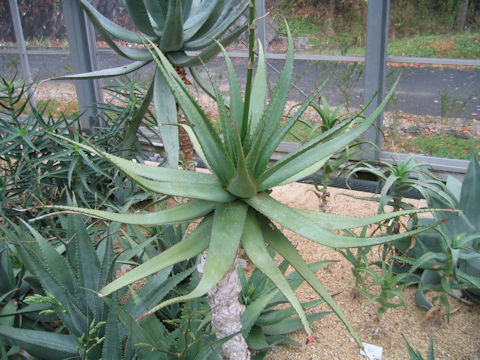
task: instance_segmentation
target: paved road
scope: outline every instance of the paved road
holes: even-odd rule
[[[455,69],[447,67],[438,67],[422,66],[420,67],[408,67],[403,69],[398,67],[388,67],[388,73],[393,74],[402,73],[400,82],[396,90],[397,104],[397,109],[406,113],[421,115],[433,115],[437,116],[441,114],[441,92],[447,93],[450,102],[455,96],[462,100],[466,99],[475,94],[468,103],[465,110],[461,116],[470,119],[480,119],[480,69]],[[362,86],[364,81],[362,75],[355,81],[361,67],[354,68],[348,64],[337,64],[329,62],[317,62],[302,60],[295,60],[295,85],[307,95],[332,73],[332,78],[322,93],[329,101],[330,105],[337,105],[349,101],[354,108],[363,102]],[[33,75],[38,79],[42,79],[57,75],[63,75],[71,70],[67,55],[30,55],[29,60]],[[18,63],[14,55],[0,54],[0,72],[5,73],[12,73]],[[115,55],[99,54],[98,59],[99,67],[103,68],[124,64],[124,60]],[[216,74],[219,79],[225,81],[226,75],[223,59],[218,58],[210,62],[209,67],[212,73]],[[239,75],[245,74],[246,60],[239,58],[233,60]],[[305,98],[299,91],[293,90],[291,94],[291,100],[301,101]],[[270,60],[271,65],[278,69],[282,68],[283,60]],[[269,74],[269,80],[273,83],[277,82],[278,76],[271,68]],[[143,77],[147,78],[153,69],[148,67],[142,73]],[[388,76],[389,82],[394,76]],[[391,111],[395,109],[390,105]]]

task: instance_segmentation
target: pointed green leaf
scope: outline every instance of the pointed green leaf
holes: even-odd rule
[[[257,188],[254,180],[246,164],[242,149],[240,146],[236,172],[234,177],[231,181],[227,188],[227,191],[236,196],[242,198],[248,198],[254,196],[257,192]]]
[[[332,233],[318,224],[305,217],[295,210],[278,202],[265,193],[260,193],[249,199],[245,199],[244,201],[271,220],[275,221],[305,237],[320,244],[336,248],[343,248],[358,247],[376,245],[415,235],[436,226],[437,224],[399,234],[374,237],[361,237],[345,236]]]
[[[371,216],[358,218],[343,216],[311,210],[296,209],[294,210],[327,230],[341,230],[367,226],[372,224],[379,223],[402,216],[409,216],[422,213],[428,213],[436,211],[435,209],[421,209],[405,210],[389,213],[380,214]]]
[[[49,272],[51,277],[55,278],[59,284],[67,289],[73,294],[76,283],[73,273],[67,264],[64,257],[58,253],[54,247],[34,228],[24,221],[19,219],[34,237],[39,247],[40,251],[37,255],[41,257],[44,263],[45,271]]]
[[[204,295],[218,283],[229,270],[234,262],[235,258],[243,231],[248,207],[241,202],[236,201],[225,204],[219,204],[215,210],[210,241],[207,257],[204,268],[204,273],[196,288],[188,294],[164,301],[142,316],[146,316],[162,308],[171,304],[190,300]]]
[[[101,27],[104,32],[108,33],[121,40],[129,42],[137,43],[141,44],[142,40],[135,32],[128,30],[118,25],[110,20],[104,16],[93,7],[88,0],[79,0],[85,11],[92,22],[97,27]]]
[[[80,215],[73,214],[67,216],[68,224],[68,230],[67,237],[69,240],[69,244],[74,250],[74,257],[78,263],[79,269],[78,277],[81,281],[82,285],[88,289],[95,290],[96,278],[100,270],[100,264],[92,242],[92,240],[87,230],[85,223]]]
[[[209,81],[205,81],[200,74],[200,66],[193,66],[189,68],[189,69],[192,76],[195,81],[195,83],[199,85],[202,90],[211,98],[214,100],[216,99],[215,92],[213,88],[211,83]]]
[[[293,62],[294,58],[293,53],[293,42],[288,25],[285,23],[287,31],[288,41],[288,46],[285,64],[272,96],[264,113],[265,130],[263,138],[265,139],[265,144],[267,144],[278,129],[278,127],[282,118],[291,85],[293,70]]]
[[[163,75],[160,71],[156,71],[155,75],[153,96],[156,113],[155,116],[162,138],[165,151],[166,151],[169,167],[176,169],[178,167],[179,157],[179,147],[178,128],[169,124],[177,124],[177,107],[175,99]]]
[[[172,208],[155,212],[135,213],[114,213],[106,211],[68,206],[44,206],[47,208],[53,208],[57,210],[83,214],[96,218],[128,224],[141,225],[152,225],[175,224],[188,222],[199,218],[209,213],[215,208],[216,204],[208,201],[199,200],[195,200]]]
[[[300,275],[317,293],[330,307],[345,325],[359,345],[362,346],[361,341],[348,321],[346,317],[341,309],[318,279],[313,271],[308,266],[295,248],[285,236],[275,227],[272,231],[271,224],[264,220],[261,225],[263,235],[268,244],[274,249],[292,265]]]
[[[232,123],[236,127],[236,131],[240,134],[242,133],[242,123],[244,106],[243,101],[242,93],[234,67],[230,58],[224,47],[219,43],[218,44],[221,50],[224,55],[225,61],[227,68],[228,77],[229,81],[230,97],[230,115]]]
[[[249,348],[255,350],[262,350],[271,347],[271,345],[267,343],[265,336],[260,327],[255,327],[248,335],[246,338],[247,343]]]
[[[195,35],[208,19],[213,12],[215,12],[219,4],[219,0],[212,0],[203,4],[198,9],[192,16],[188,17],[183,26],[184,34],[184,40],[187,41]]]
[[[170,0],[168,3],[168,10],[164,29],[162,37],[160,41],[160,49],[165,52],[171,52],[180,50],[183,46],[183,23],[182,4],[182,0]]]
[[[144,0],[145,5],[153,21],[152,25],[155,31],[158,36],[162,36],[163,29],[165,25],[166,17],[166,13],[161,3],[157,0]]]
[[[200,54],[193,56],[188,56],[184,51],[172,52],[167,54],[168,59],[174,64],[180,66],[187,67],[198,66],[206,63],[210,60],[217,56],[220,50],[218,43],[213,40],[214,39],[209,39],[209,45],[201,50]],[[239,28],[233,32],[223,38],[218,42],[224,46],[227,46],[236,39],[237,39],[240,34],[246,30],[246,25]],[[184,50],[190,50],[189,48]]]
[[[473,151],[470,162],[462,187],[460,198],[460,207],[464,212],[465,215],[473,226],[475,227],[477,232],[480,232],[480,205],[478,200],[480,197],[480,164],[474,152]],[[477,199],[476,201],[472,199]]]
[[[159,69],[164,75],[187,119],[191,124],[210,166],[212,170],[219,178],[222,183],[226,185],[234,175],[234,168],[231,160],[226,153],[221,140],[211,124],[210,120],[188,90],[170,63],[159,49],[154,44],[150,42],[158,58],[155,58]]]
[[[253,84],[252,91],[250,99],[250,135],[253,135],[253,132],[257,127],[264,112],[265,106],[266,95],[267,87],[267,83],[265,63],[265,58],[263,48],[260,41],[258,42],[259,46],[258,53],[257,67]]]
[[[153,95],[154,89],[155,80],[151,81],[151,82],[147,92],[139,108],[134,113],[131,120],[130,120],[122,146],[126,150],[122,156],[128,157],[129,153],[134,150],[136,141],[138,136],[138,131],[144,119],[147,112],[148,112]]]
[[[123,0],[130,17],[130,19],[135,27],[137,29],[143,33],[154,38],[157,36],[150,22],[149,14],[148,13],[143,0]]]
[[[319,139],[323,139],[325,135],[323,134],[297,149],[279,161],[268,170],[258,179],[259,183],[259,190],[265,190],[277,185],[292,176],[322,159],[331,155],[348,145],[366,131],[380,114],[392,96],[399,79],[399,77],[381,104],[370,116],[355,127],[347,132],[325,142],[318,142]]]
[[[134,71],[139,69],[151,61],[136,61],[129,64],[118,67],[106,69],[84,73],[55,77],[51,80],[61,80],[90,79],[103,78],[120,76],[128,74]]]
[[[282,273],[275,264],[269,254],[265,247],[264,240],[258,221],[254,212],[250,210],[248,213],[242,240],[243,247],[250,260],[271,280],[286,297],[298,314],[305,329],[308,335],[312,333],[305,313],[299,301]]]
[[[196,153],[204,163],[205,164],[207,168],[211,170],[211,168],[199,142],[191,126],[181,123],[177,124],[183,128],[189,137],[193,145],[194,149]],[[213,176],[219,184],[218,179],[214,174]]]
[[[295,317],[291,317],[293,318],[288,318],[278,323],[270,325],[262,326],[263,332],[267,335],[281,335],[291,333],[298,330],[302,329],[302,323],[299,318]],[[311,323],[329,314],[329,312],[320,312],[307,315],[307,322]]]
[[[203,28],[198,31],[193,38],[186,42],[185,47],[186,50],[199,50],[212,43],[212,39],[219,39],[224,33],[245,11],[249,5],[249,1],[243,0],[235,7],[232,9],[233,0],[230,0],[224,4],[222,12],[219,16],[208,19]],[[242,32],[246,30],[246,26],[242,27]],[[239,33],[235,36],[238,37]],[[233,31],[237,33],[237,30]]]
[[[220,184],[216,175],[193,172],[188,172],[183,170],[147,165],[124,159],[123,158],[106,153],[91,145],[84,143],[79,143],[65,137],[52,133],[48,133],[66,142],[77,146],[88,152],[91,152],[109,161],[127,174],[131,174],[141,176],[152,180],[165,181],[169,181],[177,183],[184,183],[193,182],[199,184],[208,184],[213,185]]]
[[[40,352],[46,355],[47,350],[50,354],[50,358],[58,359],[77,356],[77,349],[80,345],[74,336],[59,334],[43,331],[14,328],[0,325],[0,335],[8,338],[19,344],[21,346],[32,355],[35,355],[40,349]]]
[[[272,325],[281,321],[287,318],[296,314],[295,309],[288,307],[288,308],[277,310],[273,310],[267,311],[260,315],[256,321],[256,325],[263,326]],[[302,303],[302,307],[306,310],[314,307],[319,305],[324,302],[322,298],[308,302]]]
[[[260,175],[265,169],[269,163],[272,155],[275,151],[281,142],[301,117],[305,111],[312,103],[318,96],[328,82],[330,78],[327,78],[316,91],[311,94],[308,99],[304,101],[297,111],[295,113],[279,130],[280,131],[275,132],[271,138],[266,144],[262,144],[262,151],[259,151],[259,158],[256,164],[255,173],[256,175]]]
[[[109,310],[108,318],[106,323],[105,336],[102,349],[102,360],[116,360],[122,358],[122,347],[119,329],[120,322],[118,318],[118,314],[117,311],[118,307],[112,306]]]
[[[238,157],[238,151],[241,147],[241,143],[238,131],[236,131],[234,124],[230,115],[227,109],[224,98],[217,84],[215,79],[210,72],[206,66],[205,69],[209,77],[211,86],[214,93],[214,98],[218,108],[218,118],[220,122],[221,128],[221,132],[223,135],[224,145],[231,159],[236,160]]]
[[[331,158],[327,157],[322,159],[290,177],[281,182],[281,183],[277,185],[280,186],[296,182],[316,172],[322,168],[328,161]]]
[[[99,291],[103,295],[107,295],[124,287],[136,281],[184,260],[194,257],[204,251],[208,246],[210,236],[213,217],[209,216],[202,221],[192,233],[183,240],[173,246],[128,272],[124,275],[115,280]]]

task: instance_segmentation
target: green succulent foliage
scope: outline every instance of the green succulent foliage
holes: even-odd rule
[[[421,225],[427,225],[436,221],[442,223],[434,230],[428,231],[415,237],[413,242],[407,239],[396,242],[395,246],[402,250],[405,255],[402,260],[412,265],[422,262],[420,267],[423,271],[416,296],[417,304],[428,311],[433,305],[425,298],[425,292],[432,290],[447,293],[453,297],[458,298],[453,290],[462,290],[474,301],[480,302],[480,221],[479,192],[480,166],[476,156],[473,153],[463,183],[450,176],[445,185],[441,184],[437,189],[427,191],[426,196],[429,206],[448,208],[458,211],[452,212],[436,213],[434,218],[419,219]],[[442,303],[447,304],[446,298],[442,297]]]
[[[288,307],[281,310],[275,309],[278,304],[288,303],[288,301],[271,280],[256,267],[248,279],[242,269],[237,268],[242,289],[239,295],[239,301],[246,307],[245,311],[241,314],[242,332],[250,348],[259,352],[256,358],[262,358],[274,347],[281,344],[300,345],[285,335],[303,328],[303,326],[293,307]],[[304,281],[296,270],[285,277],[294,292]],[[309,265],[309,269],[314,272],[332,263],[331,261],[321,261]],[[328,312],[316,312],[306,316],[310,323],[330,314]],[[302,307],[307,310],[320,304],[324,301],[320,299],[309,302],[302,303]],[[284,274],[289,264],[284,260],[279,266],[280,271]],[[267,248],[271,256],[275,253],[271,248]]]
[[[188,67],[197,83],[210,93],[210,89],[200,77],[196,68],[217,55],[220,49],[217,39],[225,46],[235,39],[247,28],[246,24],[227,35],[223,36],[250,4],[248,0],[242,0],[235,5],[233,0],[124,0],[131,21],[138,33],[125,29],[106,18],[93,7],[88,0],[78,0],[97,31],[105,41],[116,53],[132,62],[127,65],[114,68],[63,77],[59,79],[80,79],[114,77],[128,74],[141,68],[155,60],[151,52],[144,44],[146,39],[154,43],[165,55],[171,64],[181,67]],[[157,125],[159,126],[168,160],[169,166],[176,168],[179,160],[178,127],[165,124],[177,124],[177,111],[175,99],[162,72],[156,70],[148,91],[137,113],[131,120],[124,146],[125,150],[131,150],[135,142],[138,129],[152,99],[155,105]],[[135,44],[132,48],[116,44],[115,39]],[[192,56],[186,53],[192,51],[200,51],[198,55]]]
[[[313,182],[320,195],[317,195],[325,205],[328,195],[328,186],[336,179],[348,171],[347,163],[351,160],[357,158],[363,153],[370,150],[368,147],[362,145],[368,144],[374,147],[377,146],[371,142],[361,141],[354,141],[329,158],[322,168],[321,176],[313,175]],[[313,125],[306,121],[298,120],[309,128],[309,132],[304,139],[300,139],[301,143],[305,143],[312,139],[319,133],[324,133],[328,132],[343,121],[351,121],[352,117],[364,118],[361,112],[356,112],[352,114],[341,114],[342,109],[346,106],[341,105],[331,111],[326,97],[322,96],[320,98],[321,105],[312,102],[310,106],[320,117],[321,123]],[[317,186],[318,182],[322,184],[322,189]],[[331,136],[334,137],[336,133],[332,133]]]
[[[13,247],[8,242],[5,232],[0,229],[0,326],[13,326],[16,319],[15,316],[8,316],[12,313],[18,313],[19,308],[27,294],[32,288],[26,280],[25,268],[19,259]],[[18,352],[19,348],[11,348],[6,341],[0,338],[0,356],[3,360]],[[22,317],[26,324],[37,319],[28,317],[31,312],[37,312],[43,309],[43,306],[27,306],[22,309],[22,313],[16,316]]]
[[[342,256],[352,264],[352,272],[355,278],[354,297],[357,292],[367,297],[372,303],[375,302],[379,305],[377,312],[376,319],[379,320],[384,313],[389,309],[407,305],[402,293],[407,287],[417,283],[419,278],[415,272],[422,263],[419,263],[405,271],[399,274],[395,272],[395,256],[390,256],[390,252],[393,247],[389,244],[383,244],[384,247],[381,260],[372,262],[369,255],[375,247],[370,246],[366,247],[360,247],[355,250],[349,249],[336,249]],[[372,231],[371,227],[364,227],[360,233],[360,236],[364,236],[370,230],[372,235],[381,230],[382,226],[378,226]],[[353,236],[356,233],[351,232]],[[386,229],[388,232],[388,225]]]
[[[380,198],[373,197],[365,199],[379,202],[378,213],[384,212],[385,206],[389,205],[393,207],[395,211],[402,209],[411,209],[412,207],[402,200],[412,191],[417,191],[425,197],[428,191],[436,191],[441,184],[441,181],[433,176],[430,171],[427,164],[416,162],[412,156],[404,160],[398,158],[394,164],[383,162],[376,162],[372,164],[365,161],[359,163],[349,174],[347,179],[359,172],[365,172],[374,175],[379,180],[378,191]]]
[[[56,119],[44,116],[45,107],[38,109],[32,106],[25,112],[28,89],[26,85],[13,79],[8,81],[0,75],[0,106],[2,115],[0,119],[0,172],[2,176],[0,182],[0,216],[11,219],[19,216],[25,219],[33,217],[31,207],[38,204],[52,203],[66,203],[65,189],[75,192],[81,206],[96,207],[105,204],[113,207],[120,206],[129,201],[137,202],[144,199],[148,194],[138,192],[139,188],[116,169],[111,163],[100,158],[89,158],[80,147],[68,148],[56,138],[50,136],[47,132],[58,134],[77,141],[81,139],[75,128],[79,128],[78,119],[70,120],[63,116]],[[118,153],[118,145],[123,137],[122,131],[115,127],[99,129],[95,137],[88,138],[94,145],[113,153]],[[115,113],[111,105],[105,113],[107,124],[118,122],[130,114]],[[13,210],[19,208],[26,209],[21,212]],[[140,152],[136,159],[141,160]]]
[[[107,299],[98,297],[97,292],[114,278],[115,271],[121,263],[133,264],[149,258],[148,253],[155,253],[158,236],[148,237],[135,237],[136,231],[130,232],[120,229],[120,224],[111,224],[106,230],[99,227],[87,228],[80,215],[69,215],[60,220],[65,226],[62,241],[56,242],[49,241],[29,224],[24,221],[22,227],[11,223],[11,228],[2,230],[9,238],[29,272],[34,275],[40,285],[35,291],[35,295],[24,299],[15,309],[5,306],[0,317],[0,344],[10,344],[10,349],[0,345],[4,354],[10,351],[12,356],[21,348],[39,359],[62,359],[69,358],[92,359],[137,359],[174,359],[173,353],[197,354],[195,358],[209,358],[217,344],[206,346],[212,342],[212,332],[209,327],[208,307],[199,300],[185,307],[175,305],[167,308],[159,314],[140,321],[134,320],[163,299],[187,291],[199,281],[191,276],[195,268],[190,264],[175,272],[172,265],[158,272],[138,291],[130,290],[131,298],[121,306],[117,302],[123,294],[115,294]],[[35,312],[37,324],[25,326],[25,313]],[[57,333],[45,323],[61,319],[62,328]],[[114,254],[113,244],[117,239],[126,250],[120,254]],[[185,319],[188,324],[188,329],[181,321],[175,319]],[[123,232],[123,237],[114,235]],[[19,316],[23,316],[23,320],[18,322]],[[94,239],[98,239],[96,246]]]
[[[375,223],[401,215],[407,215],[419,210],[377,215],[359,219],[291,208],[273,199],[268,193],[272,187],[293,182],[319,170],[330,156],[348,145],[369,128],[388,101],[393,89],[379,108],[370,116],[365,119],[354,117],[309,141],[273,165],[269,166],[271,156],[284,137],[320,91],[316,90],[287,123],[281,124],[292,78],[293,60],[293,43],[290,37],[285,65],[270,101],[265,108],[266,79],[263,49],[259,45],[259,58],[255,80],[247,87],[244,100],[232,62],[224,50],[230,85],[230,111],[226,110],[225,101],[213,80],[223,139],[215,131],[208,117],[190,93],[168,59],[153,42],[150,43],[158,68],[190,124],[186,129],[190,134],[198,154],[210,168],[211,174],[197,173],[168,168],[151,167],[126,160],[100,151],[92,146],[74,143],[80,147],[110,161],[141,186],[153,192],[184,197],[193,199],[170,209],[146,213],[116,213],[107,211],[55,206],[59,210],[74,211],[94,217],[130,224],[154,225],[186,223],[198,219],[202,219],[196,230],[183,240],[144,263],[100,290],[100,294],[108,295],[135,281],[181,261],[194,257],[208,249],[204,274],[197,286],[191,293],[164,301],[146,312],[145,316],[173,303],[187,301],[204,295],[223,277],[233,263],[239,246],[243,248],[250,259],[279,289],[295,310],[309,336],[311,331],[306,314],[288,282],[271,258],[265,244],[280,254],[324,300],[346,325],[351,333],[355,334],[342,311],[294,247],[273,222],[280,224],[317,243],[333,247],[353,247],[374,245],[421,233],[424,229],[413,230],[409,233],[374,237],[356,237],[333,232]]]
[[[362,294],[369,298],[370,302],[375,302],[379,304],[376,317],[377,321],[389,309],[402,306],[406,307],[406,301],[401,292],[408,287],[416,283],[416,279],[413,273],[414,269],[409,272],[398,274],[393,274],[393,267],[383,261],[380,266],[381,272],[378,273],[368,266],[359,270],[373,279],[374,285],[380,287],[380,293],[372,292],[367,286],[357,288]]]
[[[419,351],[415,351],[411,346],[405,337],[403,337],[405,343],[407,347],[408,353],[411,360],[424,360],[424,359]],[[433,360],[435,359],[434,354],[434,349],[433,340],[431,336],[430,335],[429,350],[428,356],[427,360]]]

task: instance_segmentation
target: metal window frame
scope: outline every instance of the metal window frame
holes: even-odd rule
[[[480,60],[456,59],[423,58],[387,56],[388,24],[390,0],[369,0],[367,11],[367,35],[366,56],[341,56],[296,54],[294,59],[318,61],[344,61],[365,62],[365,99],[369,100],[380,88],[383,92],[385,81],[385,67],[387,62],[449,65],[480,66]],[[70,54],[74,72],[78,73],[91,71],[96,68],[96,54],[107,50],[96,51],[95,43],[91,26],[77,0],[62,0],[69,44],[69,51],[59,50],[63,54]],[[81,123],[83,128],[91,132],[95,127],[100,125],[95,107],[91,106],[102,100],[99,84],[93,80],[77,80],[75,84],[80,111],[84,114]],[[414,154],[413,156],[418,160],[432,165],[435,170],[461,174],[465,173],[469,162],[465,160],[442,158]],[[58,53],[58,51],[32,50],[26,50],[20,21],[13,19],[17,38],[17,51],[6,49],[0,49],[0,54],[8,54],[17,53],[22,59],[22,67],[26,80],[30,71],[28,65],[28,55]],[[393,163],[398,158],[403,159],[410,155],[382,151],[378,152],[369,152],[369,157]],[[256,25],[258,38],[265,44],[265,20],[260,18]],[[380,145],[381,137],[379,137],[376,129],[370,129],[364,137]],[[265,16],[265,0],[257,0],[257,18]],[[266,59],[284,59],[285,55],[266,52]],[[231,57],[245,57],[249,55],[244,51],[232,51]],[[379,93],[375,102],[372,107],[376,106],[383,96]],[[18,10],[17,0],[9,0],[11,6],[16,5]],[[382,119],[378,118],[376,123],[381,125]],[[283,147],[290,148],[289,143]]]

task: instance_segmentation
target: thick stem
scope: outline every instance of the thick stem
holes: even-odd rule
[[[246,308],[238,300],[238,294],[241,289],[238,278],[237,268],[238,264],[238,258],[234,263],[226,274],[215,287],[208,292],[207,300],[211,310],[212,322],[212,328],[216,333],[216,337],[220,339],[238,332],[242,329],[242,325],[240,321],[240,316]],[[250,354],[245,340],[240,333],[221,346],[224,359],[231,360],[250,360]],[[199,271],[203,270],[201,263]]]
[[[183,162],[183,168],[190,171],[195,171],[196,166],[194,160],[194,149],[193,144],[188,134],[183,127],[179,127],[179,144],[180,152]],[[191,85],[190,81],[187,79],[185,69],[182,67],[174,65],[174,67],[177,73],[183,81],[185,85]],[[182,114],[177,103],[178,120],[180,124],[189,125],[188,123]]]

